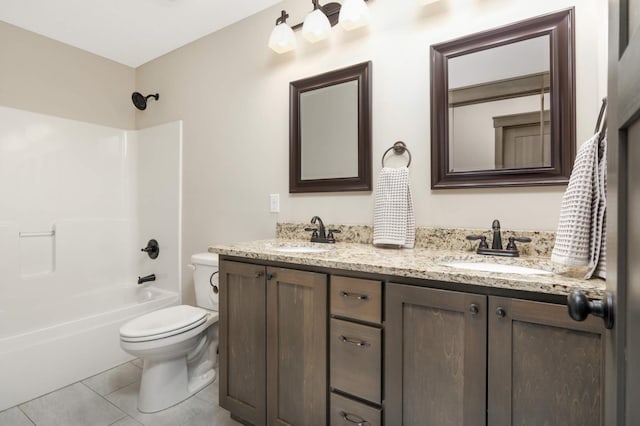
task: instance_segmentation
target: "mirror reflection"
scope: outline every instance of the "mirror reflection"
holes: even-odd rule
[[[550,63],[550,36],[543,36],[451,58],[448,62],[449,150],[449,170],[454,172],[480,170],[543,167],[551,165],[550,126],[550,95],[549,91]]]
[[[305,92],[300,95],[301,153],[301,180],[335,178],[358,177],[358,81],[352,81]]]

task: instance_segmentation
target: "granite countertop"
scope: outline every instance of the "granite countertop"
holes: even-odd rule
[[[548,257],[528,257],[510,258],[478,255],[474,252],[430,249],[426,248],[404,249],[379,248],[369,244],[338,242],[334,244],[311,243],[295,239],[269,239],[226,245],[214,245],[209,247],[209,252],[236,257],[301,265],[307,265],[353,271],[420,279],[434,280],[505,289],[560,295],[566,295],[575,289],[583,290],[589,298],[601,298],[606,290],[605,281],[601,279],[583,280],[584,270],[571,269],[552,263]],[[551,275],[527,275],[508,273],[488,272],[464,269],[442,265],[449,262],[472,262],[495,263],[540,269],[554,273]],[[323,249],[328,251],[304,253],[280,251],[291,247],[305,247]]]

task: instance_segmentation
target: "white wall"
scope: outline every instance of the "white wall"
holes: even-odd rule
[[[302,20],[309,7],[306,2],[287,0],[274,7],[159,58],[136,69],[137,89],[143,92],[160,92],[161,100],[135,117],[139,128],[178,119],[184,122],[184,213],[183,264],[187,263],[189,254],[206,248],[208,244],[272,237],[276,221],[307,221],[316,214],[329,223],[372,224],[373,193],[288,194],[288,82],[372,59],[373,109],[373,179],[379,172],[381,154],[397,140],[405,141],[414,157],[410,170],[417,224],[425,226],[488,228],[494,218],[500,218],[504,228],[532,230],[556,230],[563,187],[512,188],[430,191],[429,69],[429,45],[576,5],[576,25],[577,140],[586,141],[593,129],[601,99],[606,93],[606,39],[607,5],[599,0],[444,0],[421,8],[415,0],[370,1],[371,25],[365,29],[348,33],[335,26],[331,39],[311,46],[297,33],[298,49],[291,54],[277,55],[268,49],[267,40],[281,8],[288,9],[292,25]],[[268,210],[270,193],[281,193],[281,213],[272,215]],[[191,271],[183,269],[186,284]]]
[[[181,288],[181,267],[180,263],[181,243],[182,143],[181,137],[182,129],[181,122],[177,121],[129,133],[130,138],[136,140],[135,157],[137,182],[135,186],[136,214],[138,227],[136,244],[142,249],[150,239],[157,239],[160,250],[157,259],[152,259],[138,249],[134,256],[137,274],[142,276],[156,274],[156,281],[147,285],[171,291],[175,291]]]

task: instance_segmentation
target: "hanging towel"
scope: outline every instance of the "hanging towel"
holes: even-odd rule
[[[560,216],[555,243],[552,253],[551,260],[555,262],[570,266],[588,266],[589,268],[585,278],[591,278],[604,254],[603,249],[606,238],[605,231],[606,203],[606,134],[602,141],[605,145],[602,157],[599,157],[600,137],[598,132],[579,148],[569,183],[562,200]]]
[[[407,167],[395,168],[383,167],[377,180],[374,210],[374,229],[373,244],[383,246],[393,246],[405,248],[413,248],[415,243],[415,221]]]

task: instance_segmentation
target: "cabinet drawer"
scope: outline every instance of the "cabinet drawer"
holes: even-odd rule
[[[377,281],[346,277],[338,276],[331,276],[331,314],[345,317],[379,324],[381,323],[382,287],[381,282]]]
[[[378,404],[381,404],[381,372],[382,368],[381,359],[381,329],[331,318],[330,325],[330,383],[332,387]]]
[[[381,410],[366,405],[352,400],[332,392],[330,400],[330,426],[353,426],[357,425],[370,426],[381,426]]]

